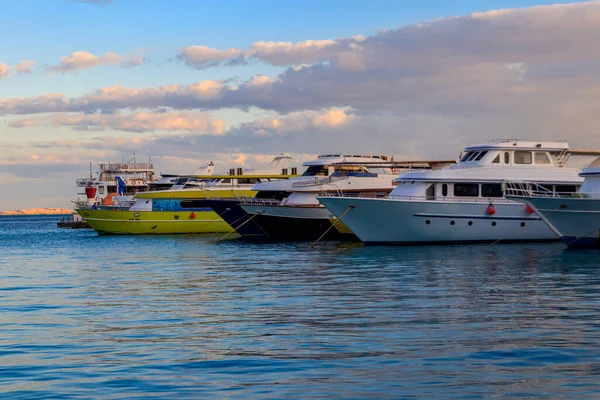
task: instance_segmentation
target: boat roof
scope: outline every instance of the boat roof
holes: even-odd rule
[[[567,141],[540,141],[517,139],[493,139],[482,144],[472,145],[465,148],[464,151],[489,150],[511,149],[512,150],[518,149],[519,150],[535,150],[558,151],[568,151],[570,147]]]
[[[213,180],[216,179],[277,179],[286,179],[298,176],[297,174],[293,175],[289,174],[248,174],[236,175],[220,174],[215,175],[193,175],[179,176],[182,178],[207,179]]]
[[[367,164],[393,161],[393,156],[375,155],[363,155],[341,154],[326,154],[324,155],[319,155],[317,159],[308,161],[303,163],[303,166],[318,166],[334,164],[346,164],[350,163],[355,164]]]
[[[303,166],[322,166],[335,164],[338,165],[366,165],[373,166],[402,168],[415,167],[429,167],[435,165],[446,165],[456,163],[456,160],[411,160],[395,161],[393,156],[375,155],[356,155],[334,154],[330,154],[326,155],[320,155],[317,159],[308,161],[303,163]]]

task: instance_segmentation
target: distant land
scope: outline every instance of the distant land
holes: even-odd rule
[[[0,211],[0,215],[45,215],[66,214],[70,214],[74,211],[72,209],[60,208],[30,208],[28,209],[24,209],[8,211]]]

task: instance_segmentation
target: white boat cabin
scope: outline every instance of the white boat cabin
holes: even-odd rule
[[[591,156],[598,156],[600,152],[571,150],[567,142],[540,142],[516,140],[497,140],[465,148],[457,164],[437,171],[409,172],[401,175],[396,179],[397,187],[390,193],[390,197],[396,197],[444,201],[488,201],[501,199],[504,197],[502,181],[514,179],[531,181],[544,185],[548,190],[564,193],[572,193],[577,191],[583,180],[579,175],[579,169],[565,167],[565,163],[573,154]]]

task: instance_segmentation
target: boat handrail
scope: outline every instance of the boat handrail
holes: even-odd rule
[[[240,204],[249,205],[278,205],[282,202],[280,200],[269,198],[260,198],[248,197],[246,198],[240,198]]]
[[[345,193],[341,196],[331,192],[324,196],[320,197],[341,197],[364,198],[368,198],[408,200],[434,202],[457,203],[478,203],[487,204],[494,203],[492,204],[505,203],[514,203],[514,201],[501,197],[455,197],[433,196],[405,195],[391,195],[391,193],[384,196],[375,195],[371,192],[363,193]]]
[[[583,197],[583,194],[578,192],[557,192],[539,183],[527,181],[503,181],[503,191],[506,196],[531,197],[543,197],[566,198],[579,198]]]

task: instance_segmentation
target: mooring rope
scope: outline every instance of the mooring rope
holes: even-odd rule
[[[332,225],[311,245],[311,248],[313,248],[329,231],[334,227],[341,222],[342,219],[350,210],[355,208],[355,206],[351,204],[350,204],[346,210],[342,213],[334,225],[334,223],[330,224]]]

